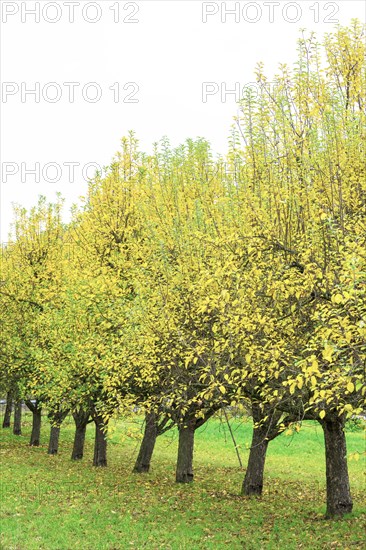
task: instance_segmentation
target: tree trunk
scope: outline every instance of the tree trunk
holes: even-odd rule
[[[40,444],[41,422],[41,409],[36,406],[35,406],[32,412],[33,417],[32,422],[32,431],[30,441],[30,446],[39,446]]]
[[[86,430],[89,418],[89,412],[81,411],[78,413],[73,413],[73,417],[75,422],[76,429],[74,439],[73,449],[71,457],[72,460],[81,460],[83,457]]]
[[[19,401],[15,401],[14,410],[14,415],[13,434],[16,435],[21,435],[21,428],[22,408],[22,404],[21,400],[17,400]]]
[[[59,439],[60,431],[60,427],[58,426],[51,426],[51,427],[48,450],[48,454],[53,455],[57,454],[58,452]]]
[[[253,429],[252,440],[247,468],[244,480],[242,485],[241,494],[247,496],[260,496],[263,490],[264,472],[266,456],[269,442],[276,438],[281,432],[279,427],[279,423],[282,417],[282,424],[287,426],[296,419],[290,415],[283,418],[282,412],[268,406],[264,406],[254,398],[251,402],[251,406],[253,422]]]
[[[345,434],[343,429],[344,424],[341,418],[323,420],[320,422],[323,429],[325,441],[326,471],[327,503],[326,517],[332,517],[341,516],[352,511],[353,505],[350,490],[347,461],[347,454]]]
[[[194,444],[195,422],[191,421],[179,428],[179,435],[178,454],[176,472],[176,482],[183,483],[188,483],[193,481],[193,458]]]
[[[85,439],[87,423],[82,423],[84,424],[77,425],[76,427],[74,439],[73,449],[71,457],[72,460],[81,460],[83,457]]]
[[[107,466],[107,442],[106,437],[104,431],[105,425],[102,419],[99,415],[95,415],[93,418],[95,425],[95,440],[94,449],[93,466],[99,467],[103,467]]]
[[[58,453],[58,449],[60,432],[60,427],[63,421],[66,417],[69,411],[67,410],[65,411],[61,411],[53,412],[49,414],[49,418],[51,423],[50,437],[49,439],[48,454],[54,455]]]
[[[8,428],[10,427],[11,417],[13,398],[12,399],[12,394],[9,390],[9,392],[7,392],[6,402],[6,406],[4,416],[2,428]]]
[[[241,494],[246,496],[255,495],[261,495],[263,489],[264,469],[267,449],[268,447],[268,442],[265,438],[266,431],[260,428],[253,427],[252,441],[246,473],[242,486]]]
[[[139,452],[133,471],[137,473],[148,472],[150,468],[151,459],[155,445],[157,436],[157,423],[156,414],[153,412],[147,412],[145,418],[145,426],[144,435],[141,443]]]

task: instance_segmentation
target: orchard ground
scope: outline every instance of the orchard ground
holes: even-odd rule
[[[1,430],[1,531],[0,548],[22,550],[116,550],[128,548],[169,549],[303,549],[366,548],[366,458],[364,454],[357,460],[349,460],[349,470],[355,512],[339,521],[325,520],[325,465],[323,435],[319,424],[305,421],[300,432],[290,436],[284,434],[269,444],[263,498],[251,499],[239,497],[244,471],[240,469],[228,428],[217,416],[197,432],[194,458],[195,480],[193,484],[179,485],[174,482],[177,435],[174,429],[158,438],[150,474],[131,474],[138,449],[141,420],[135,418],[118,422],[110,437],[107,468],[93,468],[91,464],[93,448],[93,425],[88,426],[85,454],[82,461],[72,462],[70,458],[74,429],[72,419],[68,417],[61,429],[59,455],[47,456],[49,426],[44,421],[41,448],[28,447],[31,424],[31,413],[23,416],[23,436],[12,436],[11,429]],[[245,468],[251,437],[251,420],[242,418],[230,420]],[[348,454],[365,449],[365,433],[361,426],[350,425],[347,434]]]

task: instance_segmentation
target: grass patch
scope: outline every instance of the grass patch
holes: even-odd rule
[[[317,424],[305,421],[302,431],[293,437],[281,436],[269,445],[264,494],[262,499],[249,499],[238,497],[243,477],[227,427],[215,418],[200,429],[196,437],[195,460],[195,483],[188,485],[178,485],[174,482],[177,435],[174,430],[159,437],[150,474],[131,474],[139,443],[126,435],[138,427],[135,422],[119,422],[111,436],[107,468],[96,469],[91,466],[93,446],[93,428],[88,426],[85,457],[82,462],[70,462],[74,428],[72,420],[68,418],[62,428],[59,455],[47,456],[48,425],[43,427],[43,446],[31,449],[27,444],[30,433],[30,415],[26,415],[22,437],[13,436],[9,430],[1,430],[1,548],[8,550],[115,550],[131,548],[166,549],[295,549],[366,548],[366,508],[365,457],[349,463],[352,492],[354,499],[354,513],[343,520],[331,521],[323,519],[325,508],[325,465],[323,435]],[[241,444],[242,461],[246,463],[251,436],[251,422],[232,420],[237,442]],[[365,445],[363,431],[352,431],[347,434],[348,453],[363,449]]]

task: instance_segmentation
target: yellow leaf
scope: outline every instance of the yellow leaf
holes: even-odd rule
[[[342,295],[338,293],[339,294],[337,294],[333,296],[332,297],[332,302],[336,304],[339,304],[343,302],[343,297]]]
[[[323,419],[324,418],[326,414],[324,410],[321,410],[319,414],[320,419]]]
[[[332,346],[326,345],[322,353],[323,357],[326,361],[331,362],[332,360],[333,351],[334,351]]]
[[[347,390],[351,393],[353,392],[355,388],[353,383],[351,382],[350,381],[347,385]]]

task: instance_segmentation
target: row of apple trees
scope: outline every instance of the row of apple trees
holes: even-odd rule
[[[257,88],[248,90],[242,100],[225,157],[214,157],[205,139],[189,140],[174,149],[165,138],[148,155],[141,152],[133,132],[124,138],[113,162],[91,181],[82,206],[74,209],[71,223],[62,223],[62,199],[51,205],[43,198],[30,210],[15,208],[14,237],[3,250],[1,268],[1,342],[0,351],[1,387],[15,402],[15,433],[20,433],[21,401],[33,412],[32,445],[39,445],[42,408],[46,410],[52,425],[49,453],[57,452],[60,425],[68,413],[73,415],[76,429],[72,459],[82,458],[87,423],[95,423],[94,465],[103,467],[107,462],[107,433],[110,420],[135,410],[146,414],[144,435],[134,471],[148,471],[157,436],[176,425],[179,435],[176,481],[193,481],[194,432],[222,408],[233,406],[250,410],[254,422],[253,439],[242,491],[244,495],[261,494],[267,446],[289,425],[307,419],[319,421],[324,432],[326,459],[327,515],[338,516],[351,511],[352,503],[348,477],[344,424],[349,417],[362,414],[366,406],[366,270],[365,61],[364,28],[356,21],[348,28],[339,27],[319,45],[313,35],[300,37],[295,67],[281,66],[273,82],[269,83],[260,64],[256,72]]]

